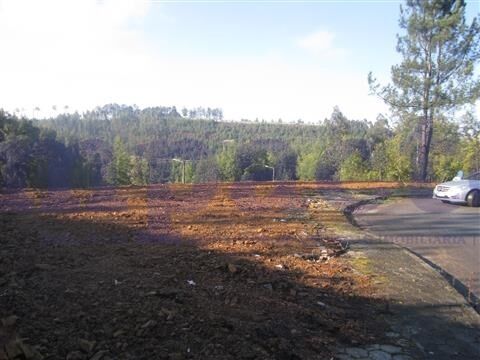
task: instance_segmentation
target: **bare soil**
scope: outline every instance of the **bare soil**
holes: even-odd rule
[[[379,301],[370,297],[373,287],[371,279],[354,271],[342,257],[308,257],[324,246],[318,235],[319,223],[309,211],[308,198],[325,189],[366,189],[373,192],[400,186],[394,183],[360,183],[342,184],[288,183],[264,184],[242,183],[238,184],[177,185],[158,185],[146,187],[102,188],[93,190],[17,191],[0,193],[0,320],[0,359],[202,359],[330,359],[335,343],[352,344],[379,342],[385,325],[376,316],[383,308]],[[322,233],[325,239],[332,240],[334,234]]]

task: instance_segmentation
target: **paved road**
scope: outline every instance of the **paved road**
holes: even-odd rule
[[[395,242],[412,250],[436,264],[459,280],[480,299],[480,208],[473,208],[443,203],[437,200],[420,198],[389,201],[379,205],[367,205],[355,211],[355,218],[359,225],[389,241]]]

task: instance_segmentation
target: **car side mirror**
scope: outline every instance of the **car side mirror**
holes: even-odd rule
[[[464,175],[463,171],[461,170],[459,171],[458,171],[457,175],[451,180],[454,181],[462,180],[462,179]]]

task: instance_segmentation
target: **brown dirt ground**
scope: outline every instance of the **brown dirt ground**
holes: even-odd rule
[[[315,252],[319,245],[318,236],[313,236],[319,224],[309,211],[306,198],[324,189],[379,191],[400,186],[395,183],[350,183],[346,184],[292,183],[261,184],[243,183],[237,184],[179,185],[51,191],[27,190],[0,194],[0,316],[0,358],[98,359],[330,359],[333,345],[339,342],[358,344],[378,341],[385,325],[375,317],[383,308],[378,300],[368,297],[373,288],[369,277],[355,273],[341,256],[318,262],[306,260],[295,255]]]

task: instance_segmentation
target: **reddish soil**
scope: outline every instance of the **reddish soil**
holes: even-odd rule
[[[372,290],[369,278],[354,273],[341,256],[325,261],[313,261],[297,255],[315,252],[320,240],[313,236],[316,224],[308,209],[306,197],[322,189],[375,189],[397,187],[395,183],[367,183],[335,184],[293,183],[261,184],[243,183],[216,185],[158,185],[141,188],[103,188],[94,190],[22,191],[0,194],[0,312],[0,358],[98,359],[328,359],[335,343],[373,343],[382,333],[383,324],[375,318],[381,306],[368,296]]]

